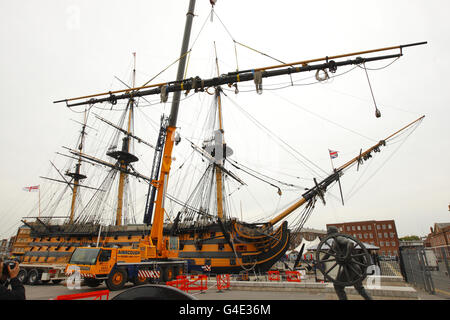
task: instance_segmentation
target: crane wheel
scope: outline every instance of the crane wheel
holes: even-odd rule
[[[168,267],[167,270],[167,277],[168,281],[170,281],[174,279],[175,277],[174,268],[172,267]]]
[[[168,281],[170,281],[176,277],[176,275],[172,266],[162,266],[160,270],[160,281],[164,283],[165,283]]]
[[[139,285],[143,285],[147,283],[148,283],[148,279],[144,277],[136,276],[133,280],[134,285],[139,286]]]
[[[179,266],[173,266],[173,277],[174,279],[178,276],[183,274],[183,268]]]
[[[106,284],[109,290],[113,291],[122,289],[127,281],[127,274],[126,270],[120,269],[116,269],[111,273],[106,281]]]
[[[87,278],[89,279],[84,279],[84,284],[88,286],[89,287],[93,288],[99,286],[101,284],[102,280],[95,279],[91,279]]]

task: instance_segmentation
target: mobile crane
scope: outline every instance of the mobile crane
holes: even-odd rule
[[[77,272],[84,278],[87,285],[94,287],[105,281],[107,286],[110,290],[120,290],[128,280],[138,285],[144,283],[150,278],[157,278],[163,282],[170,280],[187,269],[187,261],[177,259],[179,246],[178,237],[164,236],[163,232],[164,216],[165,212],[164,203],[166,188],[172,160],[172,152],[181,92],[176,92],[172,102],[171,111],[167,126],[164,133],[165,139],[158,139],[161,149],[164,145],[164,152],[160,154],[162,158],[160,171],[156,169],[159,173],[159,180],[152,179],[151,184],[157,191],[157,197],[148,201],[146,216],[145,222],[149,226],[152,212],[148,213],[148,208],[153,209],[153,202],[155,206],[154,215],[150,235],[145,235],[139,244],[139,249],[128,249],[100,247],[80,247],[74,251],[66,268],[66,274]],[[185,67],[195,5],[195,0],[190,0],[185,27],[177,76],[177,81],[183,80],[183,74]]]

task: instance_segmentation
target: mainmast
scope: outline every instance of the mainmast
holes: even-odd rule
[[[127,130],[126,128],[125,136],[122,143],[122,149],[120,153],[116,151],[108,153],[108,155],[118,160],[120,164],[121,169],[119,179],[119,184],[118,189],[116,217],[115,225],[118,226],[122,225],[123,208],[124,198],[124,190],[126,182],[128,168],[130,163],[139,160],[135,156],[130,153],[130,137],[132,129],[133,116],[134,108],[134,100],[132,96],[129,100],[127,105],[128,115]],[[132,81],[132,88],[135,84],[136,66],[136,54],[134,51],[133,55],[134,63]]]
[[[215,153],[216,163],[220,165],[215,165],[216,175],[216,186],[217,208],[217,215],[219,219],[223,219],[223,176],[222,171],[220,166],[224,166],[223,159],[225,155],[224,152],[224,144],[223,133],[224,135],[223,124],[222,111],[221,98],[220,94],[221,90],[220,86],[217,86],[215,91],[215,95],[217,103],[218,118],[219,130],[216,134],[215,140],[215,145],[216,151]],[[216,47],[214,42],[214,47],[216,55],[216,61],[217,75],[220,76]]]

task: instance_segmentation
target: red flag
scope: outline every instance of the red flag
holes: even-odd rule
[[[29,192],[34,192],[39,190],[39,185],[36,186],[24,187],[23,190]]]

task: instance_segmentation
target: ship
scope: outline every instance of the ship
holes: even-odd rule
[[[139,242],[147,237],[151,239],[165,238],[155,245],[161,253],[168,249],[177,253],[175,258],[187,260],[189,273],[236,274],[242,272],[265,273],[285,254],[291,242],[291,232],[301,230],[316,207],[317,200],[325,203],[325,193],[337,184],[341,191],[341,178],[348,169],[361,166],[399,134],[420,124],[423,116],[356,155],[343,165],[330,171],[324,176],[311,179],[309,187],[297,189],[298,198],[268,219],[255,222],[246,222],[244,213],[231,215],[230,193],[226,183],[232,183],[237,191],[247,183],[236,171],[254,178],[271,187],[281,196],[281,185],[293,187],[293,185],[264,175],[241,163],[226,135],[227,130],[223,120],[223,99],[230,93],[223,88],[232,89],[239,95],[238,87],[244,82],[254,82],[255,94],[262,94],[264,79],[314,72],[317,83],[328,80],[338,69],[350,66],[362,66],[377,61],[398,59],[404,55],[405,48],[422,45],[427,42],[415,43],[329,56],[219,74],[217,54],[214,67],[217,75],[209,78],[193,77],[184,79],[195,1],[190,0],[176,80],[162,83],[148,83],[136,87],[135,79],[123,89],[59,100],[53,103],[64,103],[69,109],[82,108],[83,119],[79,138],[75,147],[66,147],[64,156],[72,160],[72,167],[63,173],[55,167],[60,178],[42,177],[61,185],[71,193],[69,214],[59,217],[52,215],[24,218],[18,231],[12,253],[20,258],[22,264],[66,264],[75,248],[83,246],[138,248]],[[207,95],[212,99],[205,124],[201,124],[203,136],[184,137],[179,133],[177,121],[179,112],[186,112],[179,108],[182,93],[193,95]],[[160,104],[166,104],[171,96],[170,114],[160,114],[158,133],[153,137],[155,144],[148,142],[135,134],[132,123],[140,102],[153,95],[160,98]],[[181,183],[173,178],[173,150],[183,141],[199,161],[196,174],[183,176],[192,186],[189,194],[180,193],[184,198],[169,194],[170,185]],[[88,123],[91,118],[114,131],[105,153],[106,159],[86,153],[85,148],[88,128],[96,129]],[[146,186],[145,203],[142,222],[137,223],[126,209],[131,201],[127,200],[127,189],[130,179],[137,179]],[[150,148],[153,153],[151,168],[148,173],[139,172],[135,166],[141,159],[132,152],[134,143]],[[120,118],[116,123],[93,113],[91,107],[105,103],[112,110],[119,105],[123,108]],[[101,181],[91,185],[83,182],[89,180],[83,169],[90,166],[107,170]],[[91,195],[86,204],[80,205],[80,195],[83,189],[91,189]],[[102,195],[110,194],[113,184],[116,192],[114,202],[109,202]],[[107,210],[112,217],[106,224],[104,215]],[[289,225],[288,218],[295,216],[295,223]],[[135,76],[136,67],[135,63],[132,71]],[[381,115],[377,108],[376,117]],[[168,218],[169,209],[173,215]]]

